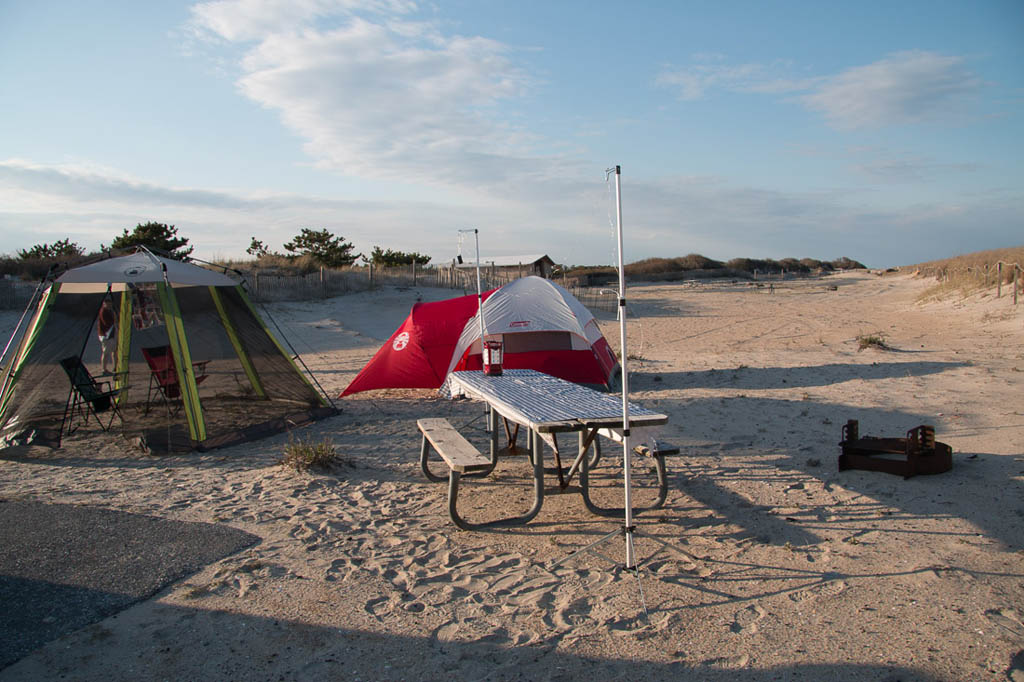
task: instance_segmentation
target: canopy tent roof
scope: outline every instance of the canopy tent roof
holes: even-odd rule
[[[226,275],[188,263],[155,255],[144,247],[136,252],[125,256],[110,258],[69,270],[55,280],[61,284],[61,291],[79,293],[90,293],[106,291],[108,287],[113,291],[121,291],[140,284],[168,283],[175,287],[190,286],[234,286],[238,283]]]

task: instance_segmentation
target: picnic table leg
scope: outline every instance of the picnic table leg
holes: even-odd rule
[[[491,428],[490,431],[490,455],[492,465],[496,465],[498,459],[499,441],[499,437],[497,425],[498,416],[493,408],[489,408],[490,417],[489,418]]]
[[[448,509],[450,518],[457,527],[464,530],[480,530],[488,528],[526,524],[538,514],[543,504],[544,495],[543,470],[543,460],[539,454],[534,459],[533,465],[535,497],[533,505],[527,513],[521,516],[505,518],[483,523],[471,523],[462,518],[457,511],[458,488],[461,476],[458,472],[451,470],[449,478]],[[531,440],[536,440],[533,451],[540,453],[540,436],[531,430]]]
[[[581,494],[585,505],[590,512],[602,516],[621,516],[624,512],[624,508],[608,508],[600,507],[592,501],[589,495],[589,466],[588,457],[581,457],[580,479]],[[634,507],[633,512],[640,512],[660,509],[666,501],[668,489],[665,465],[663,455],[654,455],[658,481],[658,495],[653,504],[645,507]]]
[[[428,456],[430,449],[430,445],[428,440],[425,435],[422,438],[420,457],[420,461],[421,469],[427,479],[434,482],[440,482],[444,480],[444,477],[433,474],[429,469],[428,464]]]
[[[577,474],[581,465],[583,458],[587,453],[592,444],[596,451],[598,441],[597,428],[594,429],[587,429],[580,431],[578,435],[579,445],[577,455],[567,474],[567,481],[571,481],[572,477]],[[598,455],[596,453],[590,460],[589,468],[593,468]]]

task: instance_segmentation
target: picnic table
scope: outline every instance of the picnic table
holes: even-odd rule
[[[588,466],[596,463],[596,458],[587,458],[589,449],[599,435],[621,442],[623,430],[621,396],[597,391],[535,370],[511,369],[498,376],[489,376],[480,371],[458,371],[450,374],[445,387],[452,397],[464,396],[488,404],[491,439],[490,462],[493,468],[502,452],[514,452],[519,427],[525,428],[529,438],[528,452],[532,462],[535,494],[533,506],[525,515],[482,524],[471,524],[460,518],[455,510],[454,497],[457,493],[457,482],[450,485],[449,510],[456,524],[464,528],[528,523],[541,510],[544,494],[543,450],[545,442],[553,451],[560,488],[564,490],[575,474],[579,472],[580,490],[588,510],[603,515],[621,513],[621,510],[599,508],[589,497]],[[645,431],[667,423],[668,416],[630,403],[630,437],[640,442]],[[568,471],[563,468],[557,438],[558,433],[578,433],[578,447]],[[502,418],[509,441],[507,449],[499,448],[498,416]],[[659,483],[662,489],[657,505],[663,504],[665,485],[663,463],[659,460]]]

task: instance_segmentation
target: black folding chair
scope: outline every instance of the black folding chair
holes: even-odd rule
[[[114,387],[110,380],[96,381],[77,355],[61,360],[61,364],[68,376],[72,386],[72,394],[69,398],[69,406],[66,410],[66,422],[69,412],[72,416],[77,409],[87,423],[90,412],[94,416],[101,429],[106,432],[111,428],[115,417],[123,421],[115,399],[122,392],[126,390],[127,386]],[[103,413],[109,413],[110,419],[105,425],[99,415]],[[68,421],[68,435],[73,431]]]

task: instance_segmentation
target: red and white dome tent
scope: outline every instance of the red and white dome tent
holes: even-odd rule
[[[608,390],[617,384],[619,363],[590,312],[568,291],[551,281],[534,276],[517,279],[501,288],[482,293],[486,341],[498,340],[503,343],[503,367],[507,369],[533,369],[577,383]],[[415,304],[409,316],[342,393],[341,397],[362,391],[386,388],[440,388],[449,373],[458,370],[478,370],[482,368],[480,326],[477,295],[470,295],[437,302]]]

